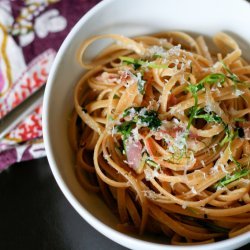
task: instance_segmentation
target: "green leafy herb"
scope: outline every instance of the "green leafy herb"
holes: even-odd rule
[[[134,125],[137,124],[133,121],[126,121],[121,124],[116,126],[117,132],[121,133],[123,137],[123,140],[126,141],[130,135]]]
[[[160,125],[161,127],[161,121],[158,117],[158,115],[157,111],[151,110],[146,110],[142,112],[143,109],[146,109],[143,107],[133,107],[125,110],[123,114],[123,117],[125,117],[131,114],[135,115],[134,116],[132,121],[139,124],[139,125],[146,126],[150,129],[156,130]]]
[[[221,188],[241,178],[248,175],[250,172],[250,170],[246,169],[243,169],[239,171],[234,173],[233,175],[227,175],[223,178],[216,184],[215,183],[214,188]]]
[[[122,135],[122,139],[125,145],[126,140],[127,140],[130,135],[132,130],[136,125],[136,124],[140,125],[144,127],[148,127],[150,129],[155,130],[161,125],[161,121],[158,117],[158,113],[156,111],[152,110],[146,110],[146,108],[142,107],[133,107],[126,109],[123,114],[123,117],[126,117],[132,114],[133,116],[130,121],[124,121],[124,122],[120,124],[115,126],[116,131]]]
[[[148,110],[150,111],[146,111],[143,115],[138,117],[140,122],[141,123],[146,125],[151,129],[156,130],[160,125],[161,127],[161,121],[158,117],[158,113],[157,112],[153,110]]]
[[[190,84],[188,87],[188,89],[193,95],[204,88],[204,84],[206,83],[211,84],[220,83],[224,83],[226,78],[227,77],[223,74],[217,73],[213,74],[211,74],[202,79],[198,84],[194,85],[195,84]]]
[[[237,131],[232,130],[234,129],[229,129],[228,125],[226,125],[225,128],[226,135],[220,143],[220,146],[222,146],[226,143],[230,142],[238,135]]]
[[[153,62],[144,61],[140,59],[136,59],[131,57],[120,56],[122,57],[119,57],[121,61],[129,65],[133,65],[134,69],[136,70],[143,66],[143,67],[156,68],[168,68],[168,66],[163,64],[156,64]]]
[[[133,65],[134,69],[136,70],[141,67],[141,66],[145,64],[145,62],[139,59],[137,59],[129,57],[121,56],[120,59],[123,63],[125,63],[129,65]]]
[[[241,170],[242,164],[241,166],[240,162],[238,162],[234,157],[230,157],[233,159],[231,159],[236,165],[239,170]]]
[[[125,111],[124,109],[123,116],[124,117],[128,116],[132,114],[134,115],[138,115],[138,113],[144,108],[142,107],[129,107],[131,108],[127,108]]]
[[[157,168],[159,168],[159,164],[158,164],[152,160],[150,159],[146,159],[146,163],[151,166]]]
[[[203,85],[202,88],[203,88],[205,83],[211,84],[220,83],[221,83],[221,84],[225,82],[226,78],[227,77],[223,74],[219,73],[213,73],[215,74],[211,74],[207,76],[200,81],[198,85]]]
[[[200,109],[199,111],[198,109],[194,117],[194,118],[203,119],[207,121],[209,123],[213,122],[216,123],[223,123],[223,122],[222,118],[215,113],[213,112],[206,113],[204,114],[199,114],[204,111],[204,109]]]
[[[191,92],[194,98],[194,105],[191,109],[189,120],[187,128],[189,130],[193,120],[197,115],[198,109],[198,91],[204,89],[204,84],[206,83],[210,84],[219,83],[224,83],[225,81],[226,76],[224,74],[216,73],[215,74],[211,74],[202,79],[198,84],[190,84],[187,89],[188,89],[189,92]]]
[[[227,75],[227,79],[228,78],[234,82],[234,84],[236,84],[241,83],[241,82],[238,76],[231,71],[222,60],[221,64],[222,62],[223,67],[229,75]]]
[[[205,120],[208,122],[212,122],[224,124],[226,135],[222,141],[221,140],[220,146],[222,146],[226,143],[232,141],[237,135],[237,130],[236,132],[232,129],[230,130],[228,126],[228,125],[223,122],[222,118],[213,112],[202,114],[200,113],[204,110],[202,109],[198,109],[198,96],[197,92],[203,89],[205,83],[213,84],[216,83],[224,83],[225,81],[226,76],[223,74],[218,74],[211,74],[202,79],[197,85],[191,84],[188,87],[188,89],[192,94],[194,98],[194,105],[190,110],[190,115],[188,124],[187,129],[189,130],[191,125],[194,118],[200,118]]]

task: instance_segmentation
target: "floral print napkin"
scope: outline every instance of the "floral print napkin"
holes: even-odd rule
[[[65,37],[74,25],[90,8],[96,4],[100,0],[0,0],[0,122],[3,117],[45,83],[48,77],[49,72],[57,51]],[[0,171],[6,169],[13,163],[46,156],[42,136],[42,103],[27,117],[23,117],[23,121],[0,141]]]

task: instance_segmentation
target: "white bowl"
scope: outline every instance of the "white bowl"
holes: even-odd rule
[[[102,33],[117,33],[127,36],[131,36],[152,33],[167,30],[180,30],[198,33],[211,36],[220,31],[224,31],[234,35],[238,39],[246,57],[250,55],[250,31],[249,27],[250,21],[250,4],[243,0],[135,0],[105,0],[98,4],[85,15],[75,26],[65,40],[58,53],[52,68],[45,91],[43,115],[44,140],[49,163],[56,180],[62,191],[71,204],[84,219],[97,230],[109,238],[126,247],[133,249],[152,249],[156,250],[167,249],[233,249],[248,243],[250,239],[250,232],[234,238],[210,244],[197,246],[167,246],[154,239],[147,236],[129,235],[122,234],[116,230],[117,219],[98,197],[85,191],[79,184],[74,173],[74,158],[67,137],[68,118],[73,108],[73,88],[83,71],[76,61],[76,53],[82,41],[91,36]]]

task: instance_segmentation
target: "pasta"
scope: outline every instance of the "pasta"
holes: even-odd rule
[[[113,34],[101,35],[90,38],[83,43],[78,56],[79,62],[86,71],[76,85],[74,97],[75,107],[69,124],[69,138],[76,157],[76,174],[79,181],[84,188],[102,196],[105,202],[120,219],[120,224],[116,227],[123,232],[162,234],[169,243],[179,245],[208,243],[232,237],[249,231],[250,221],[250,163],[250,65],[243,59],[241,50],[236,42],[225,33],[218,33],[213,38],[216,49],[209,49],[204,38],[200,36],[196,39],[185,33],[172,31],[131,38]],[[105,49],[91,62],[86,62],[84,56],[88,46],[100,39],[112,39],[116,42]]]

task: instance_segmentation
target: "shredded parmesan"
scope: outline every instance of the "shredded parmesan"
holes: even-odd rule
[[[204,160],[201,160],[201,163],[203,167],[206,167]]]
[[[103,154],[104,159],[108,160],[111,156],[111,154]]]
[[[235,90],[235,95],[238,96],[240,96],[244,94],[245,92],[238,89]]]
[[[216,148],[217,144],[214,144],[212,147],[213,152],[216,153]]]
[[[184,202],[182,206],[183,209],[186,209],[187,208],[187,204]]]
[[[221,169],[224,173],[228,173],[228,171],[226,171],[224,164],[220,164],[218,165],[222,168]]]
[[[195,186],[192,186],[191,191],[193,194],[197,194],[197,192],[195,188],[193,187]]]

